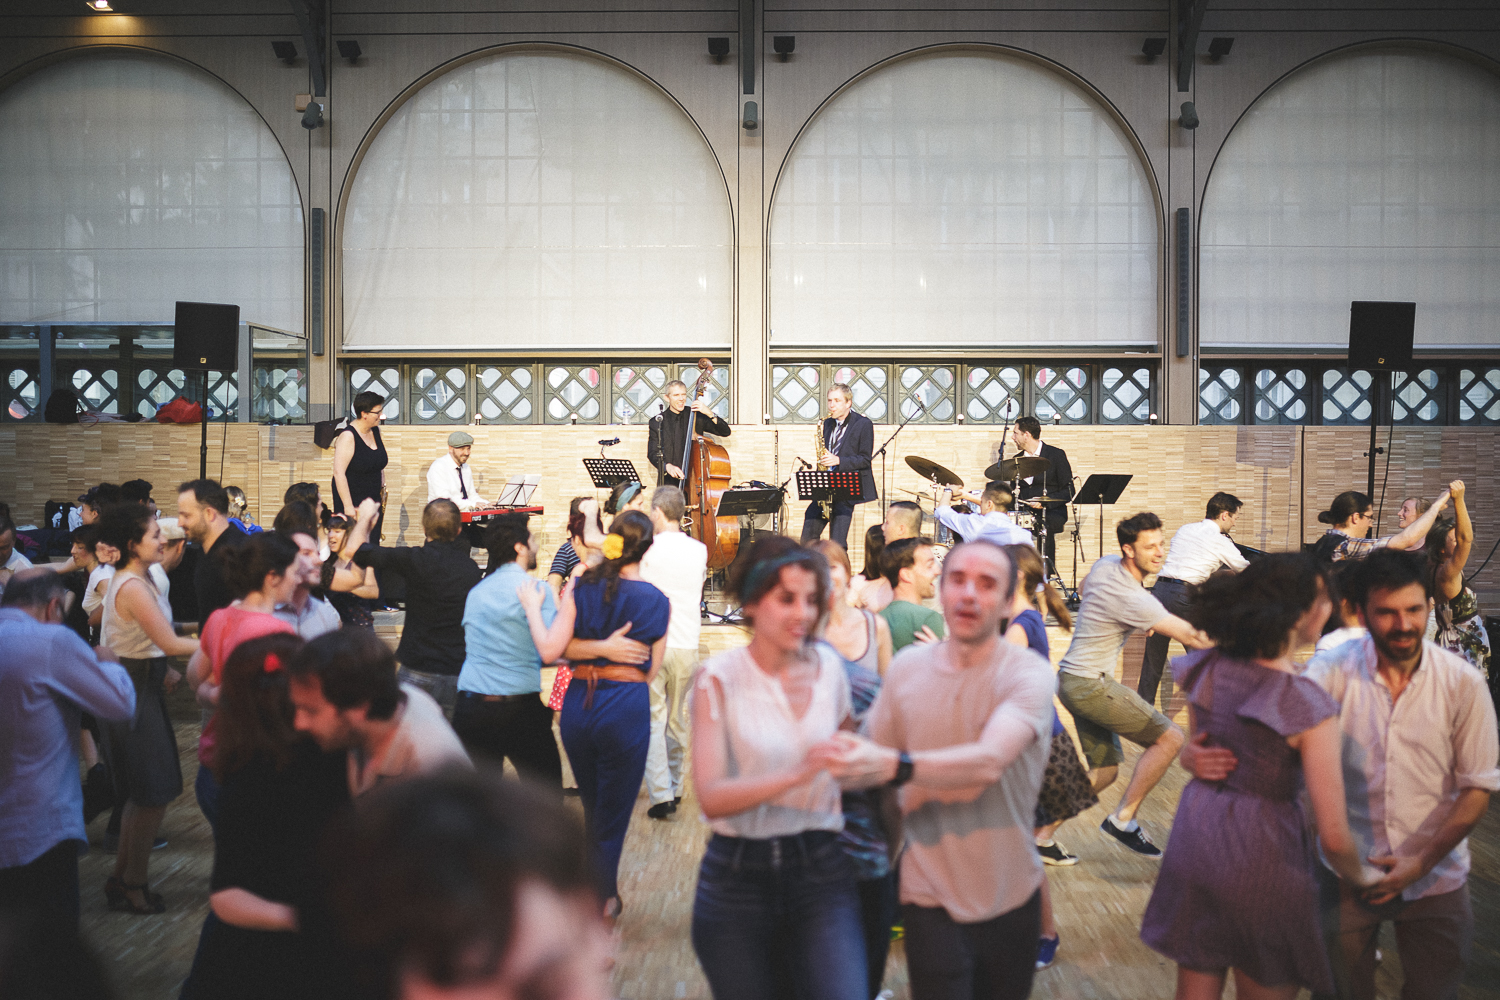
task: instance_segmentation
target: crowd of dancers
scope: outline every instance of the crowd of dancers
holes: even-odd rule
[[[1379,926],[1394,922],[1407,998],[1455,997],[1474,939],[1467,841],[1500,781],[1488,640],[1464,572],[1474,537],[1462,484],[1403,506],[1400,533],[1367,539],[1370,498],[1346,492],[1321,517],[1331,528],[1310,551],[1246,560],[1227,538],[1243,503],[1222,492],[1168,543],[1159,517],[1144,511],[1117,524],[1118,551],[1093,564],[1072,615],[1032,545],[973,540],[942,550],[924,533],[921,509],[898,502],[868,535],[860,571],[838,542],[760,536],[726,579],[750,641],[699,661],[705,547],[681,531],[686,499],[673,485],[572,501],[564,543],[541,579],[538,537],[524,512],[496,515],[481,535],[465,529],[457,503],[438,497],[422,511],[423,546],[379,545],[380,506],[360,450],[378,430],[351,425],[329,512],[316,484],[296,484],[267,530],[212,479],[181,484],[174,518],[158,518],[149,482],[88,491],[67,563],[30,566],[9,520],[0,521],[0,960],[0,987],[33,980],[60,995],[108,995],[97,962],[56,958],[76,937],[81,893],[102,893],[110,909],[147,918],[187,904],[154,891],[149,872],[164,813],[185,788],[166,694],[186,683],[204,712],[193,793],[215,841],[209,908],[182,997],[608,997],[613,927],[632,914],[619,882],[621,852],[643,786],[650,820],[668,822],[689,793],[710,829],[693,900],[691,942],[715,1000],[871,1000],[880,994],[896,927],[915,1000],[1025,997],[1063,948],[1045,872],[1079,863],[1057,834],[1118,781],[1125,740],[1143,749],[1099,828],[1122,849],[1161,868],[1140,928],[1143,941],[1177,965],[1179,998],[1218,997],[1232,974],[1240,997],[1373,997]],[[1142,805],[1176,759],[1190,774],[1164,852],[1138,818]],[[114,810],[116,864],[102,886],[78,884],[86,821]],[[372,616],[400,583],[406,617],[395,651],[375,635]],[[1137,689],[1115,680],[1126,639],[1150,632]],[[1071,638],[1055,669],[1047,618]],[[1169,715],[1176,691],[1188,705],[1186,733]],[[584,821],[568,806],[564,774],[573,775]],[[1166,666],[1171,639],[1190,651]]]

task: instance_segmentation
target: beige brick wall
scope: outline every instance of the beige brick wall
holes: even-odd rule
[[[1365,489],[1367,428],[1133,427],[1046,427],[1044,440],[1065,448],[1080,479],[1095,471],[1135,475],[1118,506],[1104,510],[1105,553],[1110,551],[1113,522],[1139,510],[1157,511],[1171,530],[1202,515],[1204,502],[1214,490],[1228,490],[1247,502],[1236,537],[1241,543],[1274,552],[1321,533],[1315,516],[1341,489]],[[0,499],[10,503],[20,524],[40,519],[45,500],[74,498],[90,484],[142,476],[156,484],[156,498],[167,514],[175,509],[175,484],[198,473],[199,428],[153,425],[62,426],[8,425],[0,428]],[[593,492],[580,458],[599,455],[598,438],[620,436],[609,456],[631,459],[645,472],[646,428],[633,426],[547,427],[468,426],[476,441],[473,460],[479,489],[492,496],[510,473],[541,473],[538,501],[548,509],[538,524],[546,555],[561,543],[567,502],[574,495]],[[1471,573],[1496,541],[1500,509],[1493,494],[1500,457],[1500,428],[1395,428],[1392,439],[1383,531],[1394,530],[1396,509],[1406,494],[1435,495],[1450,478],[1467,480],[1477,537]],[[210,427],[208,474],[245,489],[262,523],[273,519],[286,486],[299,480],[331,481],[331,454],[311,444],[311,428],[230,424]],[[420,512],[426,498],[425,471],[440,453],[451,427],[390,426],[382,431],[392,460],[387,472],[394,512],[387,517],[387,543],[420,544]],[[902,459],[917,454],[946,465],[975,485],[998,452],[1001,428],[910,425],[893,444],[890,468],[893,499],[921,485]],[[812,449],[812,427],[746,425],[727,440],[736,480],[783,480]],[[1080,574],[1099,551],[1098,507],[1079,510],[1083,540]],[[850,536],[855,541],[880,517],[878,503],[860,507]],[[1481,594],[1500,593],[1499,558],[1475,582]],[[1071,543],[1063,542],[1058,551],[1064,579],[1072,580]],[[788,532],[800,531],[802,503],[787,510]],[[890,427],[876,427],[877,444],[890,433]]]

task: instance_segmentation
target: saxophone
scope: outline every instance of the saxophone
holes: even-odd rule
[[[814,432],[815,454],[815,464],[820,471],[824,471],[825,467],[821,465],[821,460],[827,452],[823,429],[823,422],[820,418],[815,425]],[[825,500],[819,501],[819,503],[824,523],[831,522],[831,500]]]

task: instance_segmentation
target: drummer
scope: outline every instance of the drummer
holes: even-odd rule
[[[489,507],[493,504],[481,496],[475,486],[472,467],[469,463],[474,439],[467,431],[457,430],[448,436],[446,453],[433,461],[427,472],[428,503],[440,499],[450,500],[463,511]],[[482,547],[483,526],[465,523],[461,535],[474,547]]]
[[[935,517],[938,522],[959,535],[966,541],[985,540],[999,545],[1016,544],[1035,544],[1031,533],[1015,524],[1008,512],[1013,509],[1013,497],[1009,489],[1003,482],[988,482],[979,497],[979,514],[961,513],[951,507],[952,486],[944,485],[939,489]]]

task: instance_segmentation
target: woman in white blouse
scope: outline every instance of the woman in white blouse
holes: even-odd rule
[[[754,632],[750,645],[714,656],[700,669],[692,700],[692,770],[698,801],[714,833],[703,858],[693,911],[692,942],[716,1000],[770,1000],[795,994],[823,1000],[869,1000],[855,870],[837,840],[843,824],[839,787],[826,768],[840,758],[839,728],[850,715],[850,690],[838,653],[816,639],[818,624],[827,611],[830,592],[827,564],[822,555],[784,536],[763,536],[729,579],[729,592],[739,600]]]

